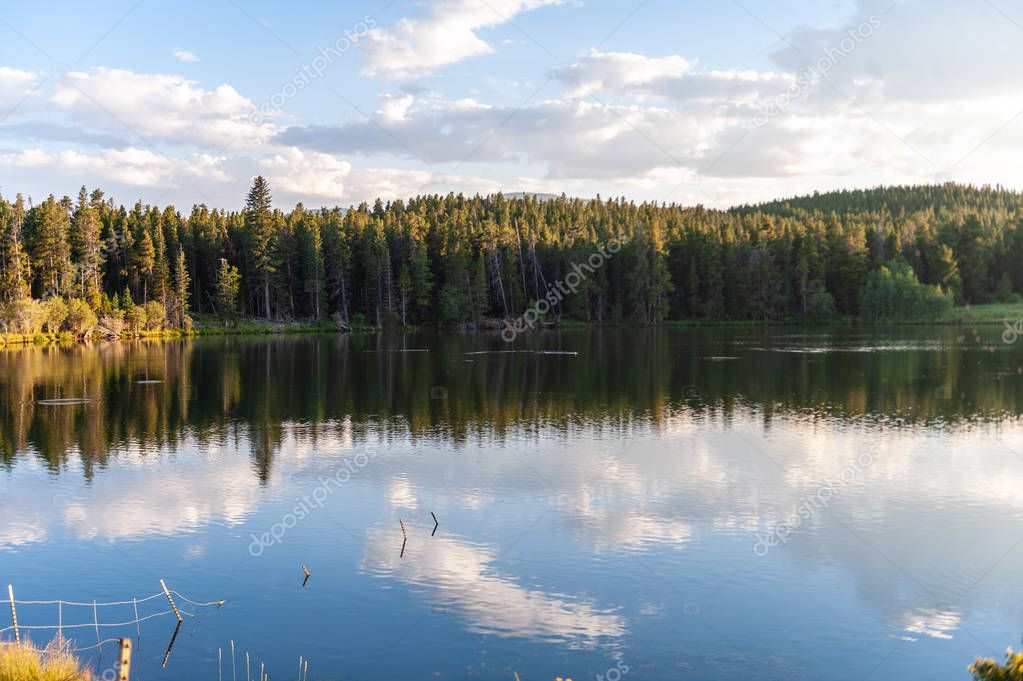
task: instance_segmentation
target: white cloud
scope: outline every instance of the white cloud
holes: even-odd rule
[[[223,84],[209,90],[179,75],[150,74],[100,67],[86,72],[71,72],[58,85],[52,96],[53,103],[87,123],[124,132],[125,126],[151,143],[164,142],[177,145],[206,145],[217,147],[247,148],[261,144],[273,134],[275,128],[269,123],[256,124],[248,120],[254,104],[229,85]]]
[[[180,48],[173,50],[172,55],[181,62],[191,63],[200,62],[199,57],[194,53]]]
[[[337,202],[403,197],[423,191],[537,190],[588,195],[616,193],[639,199],[699,201],[722,205],[808,191],[903,182],[932,182],[944,172],[956,180],[1021,187],[1017,160],[1023,149],[1023,109],[1023,73],[1005,66],[1023,58],[1019,29],[995,10],[969,11],[951,0],[907,0],[888,12],[888,0],[859,0],[855,12],[832,28],[797,28],[783,35],[788,45],[770,55],[770,65],[759,69],[714,68],[705,55],[597,50],[554,73],[556,81],[524,105],[447,83],[444,95],[410,84],[362,105],[374,118],[340,118],[328,105],[313,124],[282,128],[284,117],[252,122],[253,102],[227,83],[211,87],[179,75],[96,68],[48,80],[3,128],[3,155],[14,168],[47,167],[64,174],[89,169],[131,187],[158,186],[176,173],[174,167],[204,154],[223,177],[244,185],[251,173],[266,172],[287,199]],[[520,14],[559,0],[441,0],[409,3],[413,11],[390,27],[376,27],[359,42],[363,72],[396,79],[426,75],[466,58],[491,52],[504,36],[489,30]],[[875,14],[869,35],[835,62],[825,79],[800,87],[800,71],[837,47]],[[16,103],[41,82],[45,74],[0,67],[0,99]],[[479,74],[496,89],[543,77],[542,66],[527,72]],[[762,126],[754,124],[758,110],[783,98],[786,104]],[[0,177],[7,184],[23,183],[23,175]],[[242,196],[245,188],[230,185],[227,196]],[[454,166],[464,174],[449,177],[439,173]]]
[[[606,53],[598,51],[593,52],[578,63],[556,71],[555,75],[564,82],[567,96],[576,96],[606,90],[621,92],[631,90],[639,86],[646,86],[661,79],[680,78],[689,73],[694,67],[694,62],[677,55],[660,58],[653,58],[634,53]]]
[[[389,123],[399,122],[405,119],[408,111],[414,100],[414,96],[409,94],[398,96],[382,96],[380,102],[382,120]]]
[[[171,187],[190,184],[198,180],[220,182],[229,179],[219,165],[224,159],[204,154],[195,154],[179,159],[169,158],[149,150],[131,147],[123,149],[106,149],[92,155],[73,150],[63,150],[51,153],[38,148],[28,149],[12,153],[0,154],[0,164],[23,169],[44,169],[56,174],[75,175],[86,181],[111,180],[132,186],[149,187]]]
[[[282,196],[296,200],[315,199],[338,202],[372,201],[377,198],[385,200],[403,199],[420,193],[446,193],[450,191],[472,193],[493,193],[501,190],[501,184],[464,175],[449,175],[427,171],[385,168],[353,169],[351,164],[330,154],[304,151],[293,147],[284,147],[275,153],[261,158],[258,162],[259,172],[263,173]]]
[[[339,200],[345,196],[345,180],[351,171],[351,165],[328,154],[311,152],[307,153],[292,148],[284,150],[262,159],[260,163],[272,185],[287,193]]]
[[[415,16],[403,18],[391,28],[373,28],[367,35],[361,52],[362,72],[367,75],[403,79],[427,75],[443,67],[468,58],[493,52],[493,47],[478,35],[480,29],[501,25],[521,13],[547,5],[558,4],[562,0],[437,0],[419,5],[420,10]]]
[[[596,51],[575,64],[556,70],[554,75],[563,86],[565,97],[585,97],[603,94],[619,96],[638,101],[660,99],[684,110],[688,110],[711,103],[722,108],[725,114],[729,108],[747,106],[761,98],[784,90],[793,80],[791,75],[751,70],[697,70],[696,61],[677,55],[662,57],[650,57],[636,53],[615,52],[609,53]]]
[[[6,113],[19,99],[24,97],[32,91],[42,77],[38,73],[0,66],[0,99],[4,100],[4,104],[0,106],[3,110],[0,114]]]
[[[888,0],[858,0],[856,10],[842,25],[833,29],[796,29],[787,36],[787,44],[771,55],[773,62],[787,71],[794,71],[821,56],[826,45],[829,49],[840,48],[842,41],[873,17],[878,27],[843,58],[827,79],[850,96],[857,82],[873,81],[882,85],[878,93],[887,101],[951,101],[979,97],[986,98],[1015,94],[1023,85],[1023,72],[1013,67],[1023,61],[1023,34],[1018,24],[994,7],[999,3],[982,3],[976,6],[956,0],[907,0],[895,6]]]

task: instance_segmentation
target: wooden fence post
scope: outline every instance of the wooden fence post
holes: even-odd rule
[[[177,617],[179,624],[182,620],[182,617],[163,579],[160,579],[160,583],[166,596],[167,597],[174,612]]]
[[[130,638],[122,638],[120,641],[120,652],[118,676],[119,681],[129,681],[130,673],[131,658],[132,644]]]
[[[13,586],[9,584],[8,587],[8,592],[9,596],[11,613],[15,635],[16,643],[20,646],[20,637],[16,613]]]

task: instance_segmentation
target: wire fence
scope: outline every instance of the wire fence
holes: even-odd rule
[[[97,643],[84,647],[76,647],[77,652],[101,648],[105,644],[121,638],[102,638],[101,630],[134,626],[137,634],[141,636],[141,623],[153,619],[173,615],[180,623],[183,615],[195,618],[195,613],[180,609],[174,599],[198,608],[223,605],[225,601],[198,602],[174,590],[168,589],[161,579],[162,591],[139,598],[133,597],[129,600],[101,602],[97,601],[39,600],[15,600],[13,586],[8,585],[8,598],[0,601],[0,608],[10,610],[11,625],[0,629],[0,639],[12,632],[16,641],[20,642],[22,631],[29,632],[40,630],[56,631],[58,638],[64,638],[64,630],[95,629]],[[27,613],[32,615],[31,621],[47,620],[37,615],[38,608],[47,606],[54,607],[56,612],[50,615],[56,623],[42,624],[32,624],[18,623],[19,615]],[[101,621],[100,608],[120,608],[125,612],[115,621]],[[81,622],[81,616],[65,621],[65,607],[77,615],[82,607],[91,610],[91,619]],[[153,607],[153,600],[171,607],[154,612],[144,613]],[[140,605],[144,614],[140,615]]]

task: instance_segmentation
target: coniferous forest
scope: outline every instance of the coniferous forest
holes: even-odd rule
[[[487,320],[516,318],[606,243],[617,241],[622,245],[553,306],[547,316],[593,323],[656,323],[668,320],[766,320],[851,316],[869,319],[936,318],[953,305],[1013,301],[1023,289],[1023,195],[1000,188],[955,185],[892,187],[822,194],[726,210],[597,199],[438,195],[346,208],[274,207],[269,184],[256,177],[241,212],[196,205],[186,215],[173,206],[119,205],[99,190],[34,203],[21,196],[0,198],[0,321],[7,333],[69,332],[81,335],[98,326],[119,333],[166,328],[189,328],[195,315],[263,318],[282,321],[333,319],[348,325],[481,325]]]

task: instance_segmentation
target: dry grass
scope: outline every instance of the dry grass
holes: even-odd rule
[[[66,640],[55,639],[43,649],[26,642],[19,645],[12,643],[0,643],[0,681],[94,681],[94,677],[88,669],[83,667],[71,651]]]

